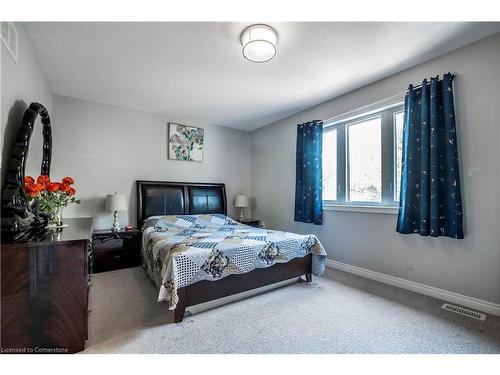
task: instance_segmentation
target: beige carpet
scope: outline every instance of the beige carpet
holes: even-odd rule
[[[90,325],[86,353],[500,353],[500,318],[488,315],[486,323],[441,310],[442,301],[328,268],[325,277],[313,279],[312,283],[299,282],[259,295],[186,317],[181,324],[170,324],[172,317],[165,304],[156,302],[156,290],[141,267],[93,275]]]

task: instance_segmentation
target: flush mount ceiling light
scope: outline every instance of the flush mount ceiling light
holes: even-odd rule
[[[274,29],[267,25],[258,24],[250,26],[243,31],[240,38],[243,56],[250,61],[260,63],[270,61],[276,54],[276,47],[278,39],[277,33]]]

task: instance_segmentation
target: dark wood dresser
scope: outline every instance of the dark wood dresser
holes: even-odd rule
[[[36,241],[21,243],[1,243],[1,352],[6,353],[75,353],[83,350],[88,336],[88,306],[92,260],[91,242],[92,230],[92,218],[77,218],[63,220],[68,225],[59,232],[47,232],[44,237]]]

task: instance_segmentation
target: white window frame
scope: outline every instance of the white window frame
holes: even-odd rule
[[[323,209],[328,210],[361,212],[391,214],[397,214],[399,203],[395,196],[395,186],[397,169],[396,160],[397,150],[395,146],[396,135],[395,114],[403,110],[404,102],[400,98],[389,103],[378,103],[325,121],[323,131],[326,132],[337,129],[337,200],[323,200]],[[349,187],[348,132],[348,127],[373,118],[381,118],[381,149],[382,171],[382,202],[354,202],[348,201]]]

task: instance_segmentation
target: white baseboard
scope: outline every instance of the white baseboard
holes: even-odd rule
[[[411,281],[381,273],[343,263],[329,259],[327,259],[325,264],[329,267],[340,270],[370,279],[425,295],[433,297],[441,300],[477,310],[497,316],[500,316],[500,304],[490,302],[467,296]]]

